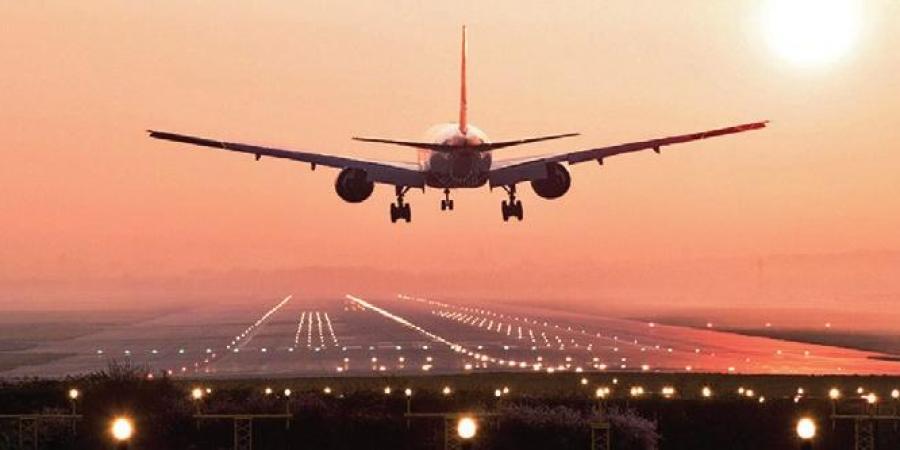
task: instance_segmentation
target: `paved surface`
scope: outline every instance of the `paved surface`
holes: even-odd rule
[[[900,363],[873,359],[874,353],[704,330],[514,306],[483,308],[402,296],[386,300],[353,297],[309,301],[288,297],[272,300],[270,308],[207,308],[173,313],[128,325],[116,326],[70,340],[43,343],[30,352],[60,352],[74,355],[47,364],[21,367],[0,374],[4,377],[33,376],[65,376],[104,368],[112,358],[148,365],[153,371],[165,370],[179,376],[239,377],[246,376],[303,376],[484,371],[648,371],[741,373],[830,374],[900,374]]]

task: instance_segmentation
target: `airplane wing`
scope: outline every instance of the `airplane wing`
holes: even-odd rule
[[[762,121],[695,133],[635,142],[571,152],[531,157],[495,161],[492,166],[489,177],[490,187],[510,185],[520,182],[544,179],[547,175],[547,163],[560,163],[565,162],[571,165],[587,161],[596,161],[601,164],[605,158],[619,154],[651,149],[659,154],[661,147],[665,146],[764,128],[769,121]]]
[[[398,186],[425,187],[425,176],[416,163],[380,161],[374,161],[328,155],[324,154],[286,150],[245,144],[221,141],[161,131],[147,130],[151,138],[159,139],[250,154],[254,155],[257,160],[263,156],[288,159],[311,164],[313,169],[318,165],[342,169],[347,168],[353,168],[365,170],[370,181]]]

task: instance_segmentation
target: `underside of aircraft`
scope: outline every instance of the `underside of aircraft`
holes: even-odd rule
[[[391,222],[400,220],[411,221],[411,208],[404,198],[410,189],[441,188],[445,197],[441,201],[441,210],[454,210],[454,202],[450,197],[451,189],[479,188],[486,185],[491,188],[500,187],[506,191],[508,198],[501,203],[501,211],[504,222],[513,217],[521,221],[524,217],[522,202],[517,197],[516,185],[528,181],[537,195],[546,199],[556,199],[566,194],[571,186],[571,175],[565,166],[591,161],[603,164],[605,159],[619,154],[648,150],[658,153],[666,146],[765,128],[769,121],[760,121],[693,133],[523,158],[495,159],[493,151],[509,147],[577,136],[579,133],[567,133],[491,143],[483,131],[468,123],[466,73],[466,57],[467,51],[466,30],[463,26],[462,39],[459,118],[458,122],[434,126],[431,140],[423,142],[377,138],[353,137],[356,141],[396,145],[412,148],[419,152],[418,162],[371,160],[330,155],[311,151],[298,151],[217,140],[163,131],[148,130],[150,137],[170,141],[250,154],[258,161],[262,156],[287,159],[310,164],[314,170],[318,165],[341,169],[334,184],[339,197],[348,203],[358,203],[370,198],[376,183],[391,185],[395,188],[396,201],[390,205]]]

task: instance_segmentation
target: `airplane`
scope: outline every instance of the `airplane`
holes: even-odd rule
[[[340,169],[334,185],[337,195],[348,203],[361,203],[370,197],[376,183],[395,186],[396,202],[390,205],[390,218],[393,224],[400,220],[411,221],[411,208],[404,198],[410,189],[438,188],[443,190],[442,210],[454,210],[454,202],[450,195],[452,189],[479,188],[488,185],[490,189],[502,187],[509,198],[500,202],[503,221],[514,217],[523,221],[523,205],[516,195],[518,183],[529,182],[537,195],[546,199],[557,199],[567,193],[571,185],[571,176],[563,164],[570,165],[593,160],[602,165],[606,158],[620,154],[652,149],[656,154],[665,146],[765,128],[769,121],[755,122],[688,134],[625,143],[602,147],[530,157],[507,159],[493,159],[494,150],[575,136],[579,133],[568,133],[497,142],[490,141],[484,132],[468,122],[466,72],[467,46],[466,29],[463,25],[460,74],[459,122],[436,125],[431,130],[435,138],[428,142],[359,137],[353,137],[355,141],[396,145],[417,149],[418,162],[382,161],[336,156],[316,152],[298,151],[216,140],[162,131],[146,130],[152,138],[251,154],[258,160],[263,156],[287,159],[310,164],[313,171],[319,165]]]

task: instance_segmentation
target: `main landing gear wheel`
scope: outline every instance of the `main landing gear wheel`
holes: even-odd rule
[[[523,208],[521,200],[516,200],[515,194],[516,192],[514,184],[510,186],[504,186],[504,188],[507,192],[509,196],[509,201],[504,200],[501,204],[501,209],[503,220],[508,221],[510,217],[516,217],[519,221],[523,221]]]
[[[411,222],[411,209],[409,204],[405,204],[401,206],[394,204],[390,204],[390,212],[391,222],[394,223],[401,219],[405,220],[407,222]]]
[[[390,214],[391,222],[394,223],[403,218],[407,223],[411,222],[411,208],[409,204],[405,203],[403,198],[405,194],[410,188],[398,186],[396,188],[397,202],[390,205]]]
[[[454,201],[449,197],[450,191],[447,187],[444,190],[445,199],[441,200],[441,211],[449,210],[453,211],[454,207]]]

